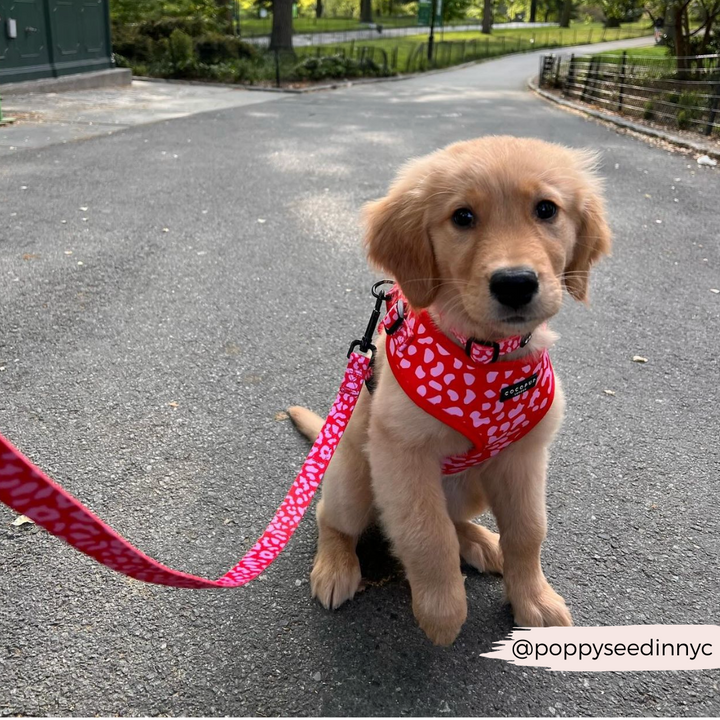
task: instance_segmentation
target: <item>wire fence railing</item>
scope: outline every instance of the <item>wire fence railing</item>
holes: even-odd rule
[[[575,56],[543,55],[540,61],[539,83],[541,87],[561,90],[564,96],[632,117],[683,130],[691,130],[709,136],[720,133],[720,54],[684,58],[633,56],[626,52],[616,55]]]
[[[548,49],[558,47],[628,39],[651,34],[652,30],[648,27],[590,28],[579,26],[568,29],[564,29],[555,24],[538,24],[535,28],[526,24],[523,33],[503,35],[503,30],[514,30],[507,24],[494,26],[492,35],[481,35],[480,23],[474,24],[464,21],[460,23],[450,23],[435,29],[435,36],[442,41],[446,33],[469,32],[476,32],[479,38],[495,38],[504,43],[518,42],[518,37],[522,37],[525,50]],[[342,44],[354,41],[382,41],[386,43],[395,40],[403,42],[409,38],[428,34],[428,28],[416,25],[411,26],[361,30],[353,29],[334,31],[310,32],[295,33],[293,39],[294,47],[300,47],[327,44]],[[243,34],[242,39],[259,46],[268,46],[271,38],[265,33],[257,35]]]

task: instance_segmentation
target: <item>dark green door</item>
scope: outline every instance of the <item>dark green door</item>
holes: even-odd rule
[[[44,0],[0,0],[0,83],[4,80],[29,80],[52,75],[50,62]],[[15,38],[11,37],[10,21],[14,20]]]
[[[47,0],[49,9],[53,46],[51,50],[58,75],[93,69],[100,69],[110,67],[110,54],[107,15],[107,0]]]

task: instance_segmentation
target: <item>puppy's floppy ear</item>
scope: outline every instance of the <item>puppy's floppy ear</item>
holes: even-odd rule
[[[393,275],[412,306],[421,309],[431,304],[437,292],[438,274],[434,253],[427,226],[423,187],[424,174],[418,162],[405,167],[385,198],[368,204],[362,209],[366,228],[365,243],[370,261],[381,269]]]
[[[607,223],[601,183],[594,173],[594,167],[597,161],[596,155],[581,153],[580,162],[585,169],[581,193],[580,215],[581,219],[572,253],[565,268],[564,283],[569,293],[577,300],[587,303],[588,295],[589,273],[591,266],[603,256],[609,254],[611,249],[611,232]]]

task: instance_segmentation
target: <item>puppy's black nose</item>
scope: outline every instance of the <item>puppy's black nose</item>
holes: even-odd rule
[[[520,267],[500,270],[494,272],[490,279],[490,290],[493,296],[502,304],[516,310],[528,304],[539,290],[538,275],[532,270]]]

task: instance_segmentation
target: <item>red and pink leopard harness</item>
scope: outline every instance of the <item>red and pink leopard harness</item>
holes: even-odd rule
[[[484,343],[456,336],[466,347],[459,346],[439,330],[426,310],[415,314],[395,286],[387,296],[388,312],[381,325],[387,335],[386,350],[389,364],[396,379],[409,398],[423,410],[459,432],[474,444],[466,454],[444,458],[441,471],[446,475],[462,472],[485,461],[524,436],[538,424],[552,405],[555,388],[554,373],[547,350],[515,360],[503,361],[497,359],[520,348],[529,340],[529,336],[516,336],[494,343]]]

